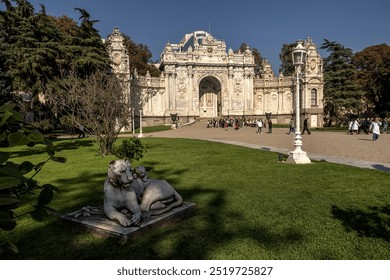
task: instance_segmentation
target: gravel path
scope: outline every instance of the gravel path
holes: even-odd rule
[[[372,141],[372,135],[368,134],[350,135],[345,132],[321,132],[313,130],[310,136],[306,134],[302,136],[303,145],[302,150],[306,151],[309,157],[312,155],[322,155],[368,161],[378,163],[390,164],[390,134],[381,134],[378,141]],[[205,139],[217,141],[238,142],[254,145],[259,145],[259,148],[264,147],[271,147],[289,150],[293,150],[294,135],[287,134],[288,128],[274,128],[272,134],[266,133],[269,129],[264,129],[262,134],[256,133],[258,128],[246,127],[237,131],[230,127],[226,130],[222,128],[206,128],[206,121],[201,121],[194,124],[173,130],[144,134],[145,137],[189,138],[196,139]]]

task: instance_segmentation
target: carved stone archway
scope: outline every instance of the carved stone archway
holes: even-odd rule
[[[211,76],[207,76],[200,81],[199,86],[199,117],[209,118],[220,117],[222,109],[221,96],[221,84],[217,78]]]

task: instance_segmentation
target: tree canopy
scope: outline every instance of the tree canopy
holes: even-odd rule
[[[357,70],[353,63],[352,64],[353,53],[350,48],[346,48],[338,42],[325,39],[320,49],[325,49],[330,53],[328,57],[324,58],[324,79],[325,83],[324,88],[324,92],[325,114],[327,114],[330,122],[334,119],[339,119],[349,114],[359,114],[363,112],[362,101],[364,94],[357,80]]]
[[[373,107],[376,114],[388,115],[390,111],[390,46],[384,44],[376,45],[366,48],[362,51],[356,53],[352,60],[358,71],[358,82],[366,92],[367,104],[367,109]]]
[[[151,62],[152,54],[147,46],[143,44],[138,44],[133,41],[128,35],[124,35],[124,43],[127,50],[129,56],[129,60],[130,70],[133,73],[136,68],[138,74],[142,75],[146,75],[147,71],[149,71],[150,75],[156,77],[160,76],[160,72]]]
[[[292,52],[296,45],[296,43],[292,43],[288,44],[283,44],[279,57],[282,63],[280,67],[279,72],[286,76],[289,75],[293,75],[295,71],[295,68],[293,64],[292,57]]]
[[[262,57],[260,52],[255,48],[251,48],[247,43],[241,43],[241,44],[237,51],[240,51],[242,54],[248,47],[252,52],[253,57],[254,55],[255,67],[255,75],[261,75],[263,70],[262,64],[263,62],[263,57]]]
[[[102,69],[108,69],[110,62],[107,50],[94,26],[95,20],[91,20],[89,14],[85,10],[76,8],[80,13],[80,25],[66,17],[57,18],[47,15],[45,7],[41,4],[41,9],[37,14],[32,5],[27,0],[19,0],[14,7],[10,1],[3,1],[7,10],[1,11],[0,18],[1,31],[0,35],[2,55],[0,57],[0,64],[2,71],[1,84],[7,84],[10,91],[31,93],[33,97],[40,93],[45,93],[48,87],[53,85],[62,70],[76,69],[79,74],[85,76]],[[12,83],[8,86],[6,77],[12,77]],[[1,86],[3,92],[5,86]]]

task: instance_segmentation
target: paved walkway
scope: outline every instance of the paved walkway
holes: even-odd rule
[[[345,132],[328,132],[312,130],[311,135],[303,135],[303,149],[312,160],[322,160],[330,162],[349,165],[363,168],[367,168],[390,172],[390,134],[381,134],[378,141],[372,141],[372,134],[349,135]],[[294,149],[293,143],[294,139],[294,135],[287,134],[287,128],[274,128],[272,134],[267,133],[269,129],[264,129],[262,134],[256,133],[257,128],[246,127],[239,130],[235,130],[230,127],[226,130],[223,128],[206,128],[206,121],[199,121],[192,125],[177,128],[179,129],[144,134],[144,137],[188,138],[193,139],[200,139],[242,146],[285,154]]]

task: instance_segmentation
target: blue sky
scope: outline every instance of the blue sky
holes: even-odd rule
[[[49,15],[57,16],[66,15],[78,20],[79,15],[74,11],[75,7],[87,9],[93,19],[101,20],[95,26],[99,31],[102,37],[106,38],[116,26],[124,33],[128,35],[137,43],[147,44],[153,55],[153,60],[158,60],[161,53],[167,42],[178,43],[185,34],[197,30],[203,30],[208,31],[210,26],[211,33],[215,38],[225,40],[228,48],[237,49],[243,41],[258,49],[263,57],[267,58],[277,73],[280,64],[279,55],[283,43],[292,43],[299,39],[304,39],[309,35],[319,48],[324,38],[338,42],[356,52],[360,51],[369,46],[384,43],[390,46],[390,0],[372,0],[368,1],[358,0],[330,0],[326,1],[290,0],[245,0],[241,1],[224,0],[113,0],[109,1],[95,0],[68,0],[64,1],[42,0],[30,0],[36,10],[40,10],[39,4],[44,4]],[[323,56],[328,55],[321,50]]]

